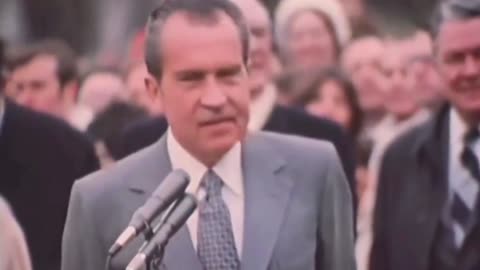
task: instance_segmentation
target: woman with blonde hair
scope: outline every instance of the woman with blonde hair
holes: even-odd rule
[[[26,243],[23,232],[16,220],[10,208],[4,200],[0,196],[0,270],[32,270],[31,263]]]

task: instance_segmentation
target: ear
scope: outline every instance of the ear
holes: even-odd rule
[[[158,99],[159,95],[163,95],[162,94],[158,80],[156,78],[149,74],[144,80],[145,82],[145,86],[148,96],[153,100]]]
[[[71,80],[73,81],[66,82],[62,90],[62,99],[65,106],[69,108],[76,104],[78,96],[79,90],[79,85],[77,81]]]

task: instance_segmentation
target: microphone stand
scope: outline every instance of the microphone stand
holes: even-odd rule
[[[143,245],[141,249],[149,243],[152,239],[155,234],[159,229],[165,222],[167,216],[175,209],[179,202],[179,200],[177,200],[171,204],[163,214],[158,224],[152,229],[150,225],[146,224],[145,240]],[[164,253],[164,248],[167,243],[165,244],[155,250],[150,260],[146,262],[146,270],[155,270],[159,269],[163,261]]]
[[[159,225],[156,226],[153,230],[148,222],[144,222],[145,226],[144,236],[145,238],[146,243],[150,241],[154,235],[154,231],[155,231],[158,229]],[[111,262],[113,258],[114,258],[116,254],[113,257],[112,254],[109,254],[106,259],[105,270],[111,270]],[[150,270],[149,266],[148,269],[146,270]],[[154,269],[159,269],[157,268],[151,268]],[[163,256],[164,255],[160,256],[163,257]],[[160,224],[162,223],[161,221]],[[156,258],[156,253],[155,256]]]

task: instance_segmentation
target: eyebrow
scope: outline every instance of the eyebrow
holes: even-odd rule
[[[239,73],[242,69],[242,65],[236,64],[234,65],[232,65],[224,67],[221,68],[216,71],[216,75],[221,76],[226,76],[233,75]]]
[[[203,77],[204,77],[206,72],[204,70],[196,69],[191,69],[187,70],[182,70],[175,72],[175,78],[182,80],[189,79],[199,79]]]

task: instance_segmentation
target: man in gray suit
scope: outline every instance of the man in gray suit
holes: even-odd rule
[[[290,136],[267,133],[247,134],[249,99],[247,68],[249,49],[248,30],[237,7],[227,0],[165,0],[150,16],[147,28],[146,59],[150,76],[146,81],[148,90],[154,99],[161,96],[170,128],[158,142],[120,162],[112,168],[79,180],[73,188],[63,240],[62,270],[103,270],[108,249],[128,223],[133,212],[142,205],[171,169],[183,168],[192,177],[187,192],[206,198],[199,202],[199,207],[166,246],[162,268],[172,270],[228,270],[305,269],[354,270],[351,197],[344,174],[333,146],[329,143]],[[123,250],[113,261],[113,269],[123,269],[138,249],[143,239],[137,239]]]

